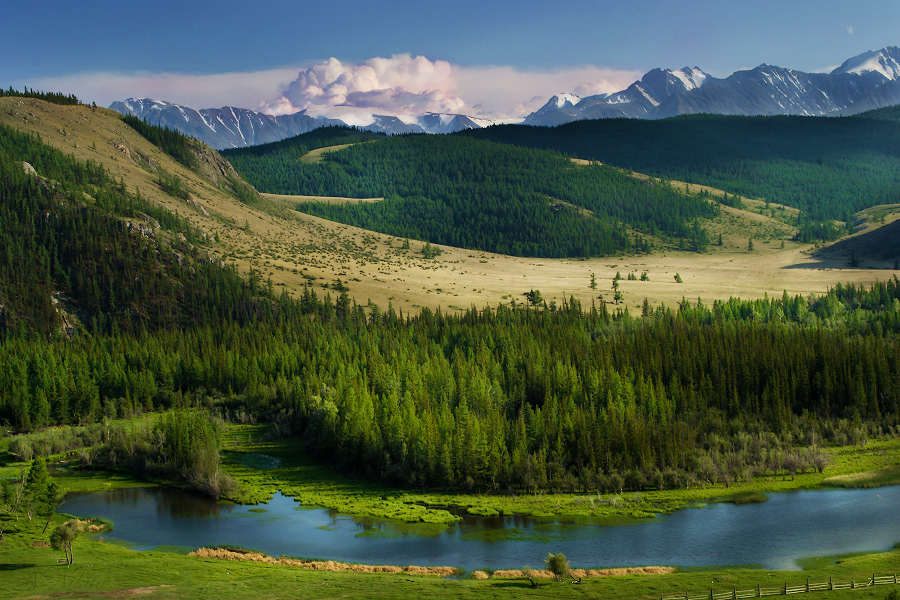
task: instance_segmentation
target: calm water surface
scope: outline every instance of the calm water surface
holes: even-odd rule
[[[724,504],[685,510],[634,525],[610,527],[509,517],[488,519],[470,518],[447,528],[409,526],[359,519],[322,509],[308,509],[279,493],[268,503],[257,507],[221,505],[210,499],[178,490],[157,488],[124,490],[70,497],[59,510],[79,517],[102,516],[113,520],[116,529],[102,536],[132,543],[139,549],[167,546],[198,547],[220,545],[235,545],[276,556],[285,555],[374,564],[461,566],[465,569],[540,566],[548,552],[563,552],[575,566],[590,567],[653,565],[695,566],[744,564],[771,569],[796,569],[795,559],[811,556],[885,550],[900,541],[900,485],[870,490],[806,491],[772,494],[766,503],[739,506]]]

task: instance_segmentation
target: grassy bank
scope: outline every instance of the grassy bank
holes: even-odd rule
[[[680,594],[729,591],[734,588],[744,589],[802,585],[807,579],[864,582],[874,574],[896,573],[900,551],[841,557],[821,557],[807,562],[805,571],[775,572],[744,568],[693,569],[666,574],[630,574],[587,577],[578,585],[541,579],[539,589],[532,589],[528,581],[509,573],[478,580],[471,575],[456,579],[444,579],[431,575],[418,575],[409,569],[391,573],[358,573],[298,568],[288,561],[252,562],[187,556],[171,552],[139,551],[82,535],[74,543],[75,563],[69,567],[57,561],[63,554],[47,546],[48,534],[41,534],[41,525],[3,516],[4,540],[0,545],[0,598],[201,598],[248,600],[258,598],[406,598],[412,595],[422,598],[511,598],[528,597],[565,598],[648,599]],[[831,599],[883,599],[894,586],[872,588],[820,593],[821,597]],[[573,565],[576,569],[591,565]]]

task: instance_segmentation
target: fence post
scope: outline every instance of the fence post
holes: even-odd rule
[[[855,589],[855,577],[854,577],[852,578],[851,579],[851,589]]]
[[[809,593],[809,579],[808,577],[806,584],[806,593]]]
[[[831,575],[829,578],[829,590],[832,591],[833,591],[833,583]]]
[[[757,589],[757,597],[761,597],[761,587],[759,583],[758,582]]]
[[[781,595],[787,595],[787,582],[784,583],[783,594]]]
[[[874,587],[876,585],[875,580],[875,575],[873,572],[872,581],[872,586]]]

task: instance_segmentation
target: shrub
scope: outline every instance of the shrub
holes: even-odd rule
[[[549,553],[547,558],[545,560],[549,570],[553,573],[557,580],[560,581],[567,575],[570,569],[569,563],[565,555],[561,553],[557,554]]]

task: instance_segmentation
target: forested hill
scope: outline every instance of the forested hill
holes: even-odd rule
[[[434,243],[522,256],[567,257],[599,255],[646,248],[642,235],[655,236],[701,249],[707,243],[701,220],[716,215],[716,207],[705,200],[678,192],[665,185],[636,180],[621,171],[600,165],[577,166],[558,153],[523,148],[456,136],[403,136],[357,145],[325,155],[322,161],[309,165],[299,161],[300,149],[309,149],[323,142],[305,135],[273,145],[265,152],[255,148],[226,153],[237,170],[260,191],[273,193],[361,198],[384,197],[379,203],[301,204],[297,209],[322,217],[400,237],[421,239]]]
[[[869,111],[856,116],[862,118],[900,122],[900,105],[897,105]]]
[[[552,128],[505,125],[455,135],[556,151],[575,157],[593,160],[655,176],[707,185],[735,194],[765,199],[801,209],[815,220],[838,219],[847,221],[847,215],[871,206],[896,202],[900,181],[900,123],[885,120],[892,113],[887,109],[868,116],[881,118],[850,117],[839,118],[779,116],[775,117],[747,117],[708,115],[692,115],[657,121],[618,119],[580,121]]]

